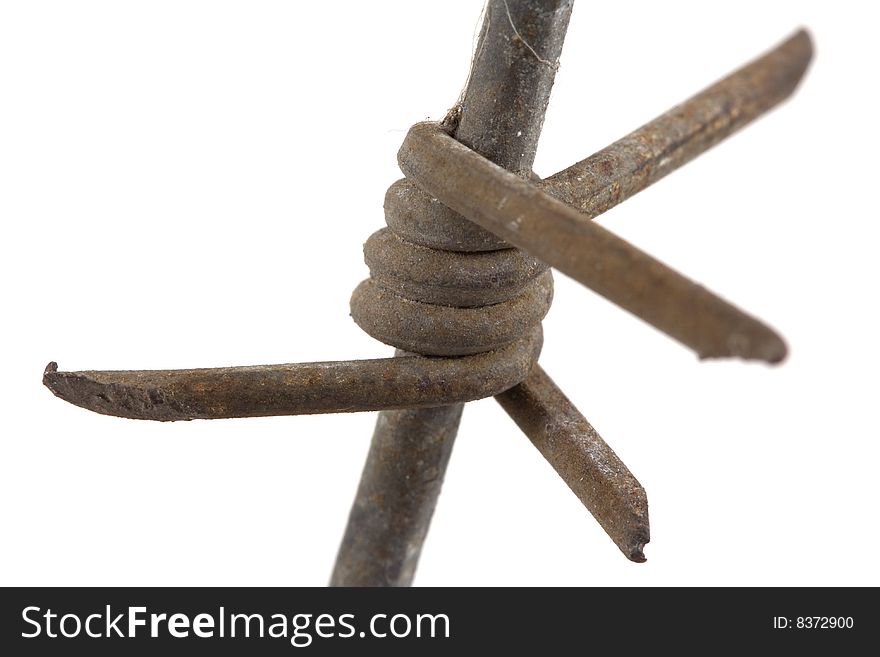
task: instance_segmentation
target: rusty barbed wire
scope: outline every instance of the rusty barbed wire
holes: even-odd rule
[[[478,400],[502,392],[525,378],[539,355],[542,342],[541,329],[537,327],[525,336],[501,348],[459,358],[424,358],[412,354],[399,358],[179,370],[57,372],[57,363],[50,363],[44,373],[44,384],[60,398],[93,412],[132,419],[170,421],[296,415],[420,408]]]
[[[410,281],[421,281],[416,294],[435,303],[418,306],[389,290],[385,307],[391,314],[378,317],[357,291],[352,300],[352,317],[374,337],[389,336],[397,347],[404,343],[426,352],[471,350],[507,340],[544,318],[552,298],[552,278],[545,266],[449,209],[410,181],[397,181],[386,193],[386,223],[401,241],[402,258],[387,258],[376,273],[374,250],[368,240],[365,258],[380,286],[389,271],[408,286],[392,285],[391,290],[411,292]],[[381,412],[331,579],[331,586],[410,585],[452,451],[462,409],[458,406],[417,412],[391,411]],[[459,104],[450,111],[444,123],[461,140],[497,164],[520,175],[529,176],[556,71],[532,56],[537,51],[546,62],[559,60],[573,4],[572,0],[488,2],[468,80]],[[507,15],[527,36],[532,48],[528,51],[499,17]],[[449,286],[462,293],[446,308],[438,300],[449,301]],[[418,244],[433,251],[405,246],[414,233]],[[394,314],[400,308],[424,311]],[[443,337],[422,328],[424,322]]]
[[[551,265],[693,349],[701,358],[734,357],[779,363],[787,353],[784,341],[770,328],[590,220],[663,177],[791,95],[813,55],[810,37],[802,30],[774,50],[601,151],[542,181],[531,170],[574,0],[488,0],[467,86],[460,100],[442,123],[417,123],[407,135],[397,159],[406,177],[390,185],[385,198],[386,225],[367,240],[363,253],[371,276],[356,287],[350,302],[352,318],[366,333],[396,348],[395,358],[187,370],[62,372],[53,361],[44,371],[44,384],[60,398],[101,414],[165,421],[380,410],[377,425],[330,583],[348,587],[411,584],[466,402],[493,396],[556,470],[629,560],[644,561],[643,548],[650,538],[647,497],[640,483],[537,363],[542,344],[541,322],[551,306],[553,287]]]

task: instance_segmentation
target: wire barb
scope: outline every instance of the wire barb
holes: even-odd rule
[[[554,468],[628,559],[637,562],[645,562],[643,549],[650,539],[647,495],[643,488],[619,458],[540,366],[536,365],[525,381],[495,397],[498,402]]]
[[[401,168],[431,194],[458,212],[576,280],[694,350],[700,358],[736,357],[777,363],[784,359],[787,350],[784,342],[772,329],[645,253],[596,223],[585,221],[577,210],[543,191],[536,185],[504,170],[453,139],[435,123],[419,123],[410,129],[398,156]]]
[[[576,208],[588,219],[596,217],[669,174],[759,117],[786,99],[794,92],[805,73],[812,57],[813,49],[809,34],[804,30],[800,30],[771,51],[734,72],[688,100],[595,154],[545,179],[541,184],[542,189]]]
[[[471,401],[495,395],[524,379],[540,353],[542,338],[540,326],[529,334],[498,350],[460,358],[426,358],[414,355],[399,358],[181,370],[99,371],[59,372],[56,363],[50,363],[44,373],[43,382],[57,397],[93,412],[132,419],[167,421],[256,417],[421,408]]]

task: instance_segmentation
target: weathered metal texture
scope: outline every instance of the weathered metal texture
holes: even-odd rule
[[[445,204],[561,271],[693,349],[702,358],[737,357],[779,362],[786,356],[786,346],[780,337],[771,329],[597,224],[583,219],[581,213],[527,181],[502,169],[464,146],[447,134],[439,124],[420,123],[410,129],[399,154],[400,167],[413,179]]]
[[[701,358],[739,357],[776,363],[788,353],[784,341],[770,328],[601,227],[585,222],[663,177],[788,97],[804,74],[812,54],[811,38],[802,30],[775,49],[604,150],[535,185],[505,171],[448,135],[449,127],[419,123],[411,129],[398,155],[402,171],[426,192],[479,225],[565,273],[695,350]]]
[[[458,428],[463,406],[455,405],[413,411],[403,410],[380,413],[362,476],[330,582],[330,586],[407,586],[411,584],[439,494]]]
[[[441,124],[418,124],[409,132],[398,158],[407,179],[392,184],[385,197],[386,228],[375,233],[364,246],[371,277],[356,289],[351,304],[353,318],[366,332],[398,348],[394,359],[170,371],[58,372],[54,362],[45,370],[43,382],[59,397],[96,412],[140,419],[171,420],[382,410],[331,580],[333,585],[410,585],[444,476],[465,401],[494,395],[629,558],[641,562],[649,533],[646,493],[617,457],[536,363],[542,345],[540,323],[552,300],[551,264],[707,357],[736,356],[778,362],[785,356],[785,344],[772,330],[589,220],[696,156],[789,95],[805,71],[812,52],[809,37],[802,31],[772,52],[600,152],[542,181],[530,172],[573,0],[489,0],[465,93]]]
[[[643,488],[619,458],[549,377],[540,366],[536,365],[524,382],[498,395],[496,399],[587,508],[627,558],[637,562],[645,561],[643,549],[650,539],[647,496]]]
[[[379,250],[378,243],[389,243],[383,230],[368,241],[365,254],[372,278],[360,285],[351,299],[352,318],[370,334],[393,346],[429,354],[464,354],[498,347],[537,326],[553,298],[551,272],[514,250],[486,253],[507,245],[447,210],[420,189],[396,182],[386,196],[386,222],[399,241],[389,248]],[[330,584],[369,586],[410,584],[454,442],[461,407],[443,409],[413,412],[389,411],[381,413]],[[497,164],[526,174],[530,169],[569,19],[573,0],[489,0],[466,89],[459,107],[446,118],[451,130]],[[414,461],[409,451],[426,439],[430,444],[429,453]],[[484,296],[500,282],[506,299],[498,303]],[[430,262],[446,269],[445,275],[431,274]],[[446,285],[457,289],[461,295],[443,296]],[[401,277],[417,284],[400,285]],[[427,225],[434,227],[422,234],[418,229]],[[430,264],[419,275],[420,263]],[[400,458],[404,467],[391,466]]]
[[[420,189],[411,181],[404,178],[393,183],[386,192],[384,207],[386,224],[399,238],[409,243],[452,252],[471,252],[494,251],[511,247],[504,240],[463,217]]]
[[[542,338],[540,325],[529,334],[498,350],[460,358],[427,358],[411,354],[400,358],[182,370],[58,372],[55,363],[50,363],[44,374],[44,383],[54,394],[68,402],[98,413],[134,419],[169,421],[292,415],[419,408],[476,400],[502,392],[525,378],[540,352]]]
[[[662,178],[746,125],[790,96],[802,78],[810,62],[813,50],[810,36],[802,29],[776,48],[606,148],[544,180],[541,188],[577,208],[589,218],[597,216]]]
[[[517,174],[529,177],[573,6],[573,0],[488,0],[468,80],[460,101],[444,121],[457,139],[496,164]],[[457,214],[407,180],[401,180],[390,187],[385,199],[386,223],[400,237],[414,243],[452,251],[479,251],[494,250],[511,246],[497,235],[478,226]]]
[[[486,6],[486,13],[468,81],[460,105],[460,116],[454,134],[458,141],[500,166],[522,176],[530,176],[573,5],[573,0],[529,0],[513,2],[506,0],[490,0]]]
[[[423,191],[400,182],[393,184],[386,197],[386,228],[372,235],[365,246],[365,258],[372,276],[355,290],[351,303],[352,318],[372,337],[398,348],[428,355],[465,355],[498,348],[531,330],[545,315],[552,299],[552,278],[545,265],[483,231],[473,231],[473,223],[455,215]],[[530,176],[541,128],[574,0],[524,1],[493,0],[488,2],[467,85],[459,103],[443,122],[449,132],[471,152],[479,153],[515,176]],[[432,214],[427,222],[424,212]]]
[[[351,314],[361,328],[375,338],[399,348],[425,355],[449,356],[475,354],[504,347],[538,326],[550,307],[553,295],[552,274],[547,270],[519,295],[506,301],[477,307],[459,307],[427,303],[405,298],[389,291],[372,279],[362,282],[353,295],[351,303]]]
[[[408,299],[416,299],[425,303],[461,307],[478,307],[500,303],[521,295],[549,267],[522,251],[508,248],[480,253],[461,253],[435,248],[416,246],[394,234],[392,230],[386,228],[374,233],[364,245],[364,258],[370,270],[370,278],[382,287]]]

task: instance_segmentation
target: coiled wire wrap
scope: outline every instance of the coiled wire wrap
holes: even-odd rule
[[[528,336],[537,328],[551,306],[554,280],[548,266],[467,220],[434,199],[411,181],[403,179],[392,184],[386,195],[384,208],[387,227],[379,230],[368,239],[364,248],[365,260],[371,275],[356,288],[351,299],[351,314],[355,322],[372,337],[405,351],[428,356],[458,356],[482,353],[502,348]]]

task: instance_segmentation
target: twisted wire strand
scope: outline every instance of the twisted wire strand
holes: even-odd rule
[[[540,325],[552,302],[553,280],[548,266],[521,250],[512,247],[496,236],[454,212],[406,178],[392,184],[387,193],[384,207],[387,227],[376,231],[366,242],[363,253],[371,275],[355,289],[350,303],[352,319],[369,335],[399,349],[427,356],[458,356],[482,353],[502,348],[526,337]]]

